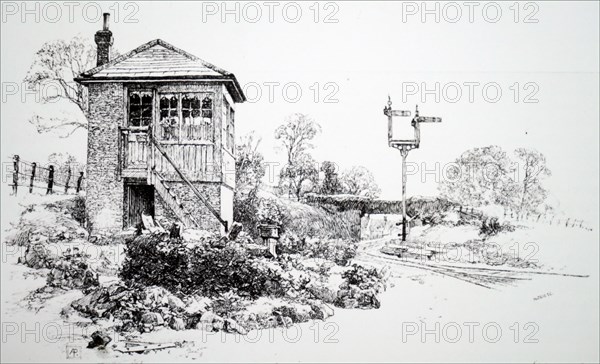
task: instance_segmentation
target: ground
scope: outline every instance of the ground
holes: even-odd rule
[[[536,242],[538,249],[532,258],[540,260],[540,271],[587,275],[583,278],[533,274],[522,276],[531,279],[489,289],[429,271],[403,265],[403,260],[379,253],[386,240],[361,241],[356,261],[377,266],[388,265],[391,269],[391,284],[381,296],[381,308],[376,310],[350,310],[335,308],[335,315],[325,321],[312,321],[287,328],[268,329],[251,332],[246,336],[198,330],[175,331],[164,329],[140,335],[139,340],[149,342],[181,342],[180,347],[150,351],[145,354],[126,354],[85,348],[96,326],[81,327],[60,317],[61,309],[83,294],[77,290],[67,291],[49,300],[38,311],[25,308],[22,300],[33,290],[45,284],[45,277],[40,271],[16,264],[17,255],[3,244],[2,277],[2,362],[36,361],[64,362],[69,351],[71,362],[172,362],[187,361],[200,362],[233,361],[279,362],[283,361],[422,362],[440,361],[447,362],[522,362],[598,362],[599,333],[598,229],[587,230],[527,223],[527,227],[498,237],[498,245],[505,247],[515,246],[514,242]],[[15,220],[29,197],[8,197],[4,189],[2,199],[2,232]],[[81,322],[81,317],[73,317],[72,322]]]

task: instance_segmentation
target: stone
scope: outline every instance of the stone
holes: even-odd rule
[[[237,333],[242,335],[246,335],[247,334],[247,330],[235,321],[231,319],[225,319],[224,321],[224,325],[223,327],[224,331],[231,333]]]
[[[182,300],[175,296],[171,294],[169,294],[167,298],[168,300],[168,305],[171,309],[176,310],[184,309],[185,307],[185,305]]]
[[[233,222],[229,230],[230,230],[228,234],[228,239],[231,241],[235,240],[243,228],[242,224],[238,222]]]
[[[174,330],[178,331],[185,330],[186,327],[185,322],[182,318],[176,317],[172,317],[169,323],[169,327]]]
[[[99,330],[100,331],[95,331],[91,336],[92,339],[88,344],[87,348],[102,348],[106,347],[106,345],[112,341],[111,337],[110,336],[107,332]]]
[[[223,329],[224,325],[224,319],[210,311],[204,313],[201,317],[200,321],[197,325],[197,328],[207,331],[219,331]]]
[[[158,313],[152,312],[147,312],[142,315],[141,320],[143,324],[148,324],[152,325],[157,326],[163,325],[164,323],[163,317]]]
[[[319,307],[323,313],[323,319],[326,319],[334,315],[334,309],[328,305],[326,304],[321,304]]]

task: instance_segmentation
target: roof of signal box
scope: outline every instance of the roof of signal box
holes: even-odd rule
[[[74,80],[81,83],[109,81],[121,81],[125,82],[138,81],[171,81],[217,80],[223,82],[236,102],[245,102],[246,98],[234,74],[220,68],[182,50],[160,39],[156,39],[144,44],[137,48],[125,54],[119,56],[103,65],[96,67],[81,74]]]

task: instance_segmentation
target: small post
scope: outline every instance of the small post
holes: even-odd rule
[[[542,215],[541,212],[538,216],[537,220],[536,221],[536,222],[540,222],[539,221]]]
[[[46,194],[51,194],[53,193],[54,175],[54,166],[50,165],[48,171],[48,182]]]
[[[569,227],[568,226],[570,219],[569,217],[566,221],[565,226],[565,227]]]
[[[64,193],[67,194],[68,192],[70,179],[71,177],[71,170],[70,165],[68,168],[66,181],[65,184],[65,188]]]
[[[13,192],[13,196],[17,194],[18,181],[19,175],[19,165],[20,159],[19,155],[14,155],[13,160],[13,184],[12,188]]]
[[[76,188],[76,193],[79,193],[81,191],[83,176],[84,178],[84,172],[80,172],[80,176],[78,178]]]
[[[37,166],[36,162],[33,162],[32,165],[32,169],[31,173],[29,189],[29,193],[33,193],[34,179],[35,181],[36,167]]]

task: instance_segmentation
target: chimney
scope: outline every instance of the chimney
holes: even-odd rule
[[[112,33],[109,29],[109,25],[110,13],[103,13],[103,29],[96,32],[95,37],[95,42],[97,45],[97,66],[100,66],[110,61],[111,48],[113,43],[113,38]]]

